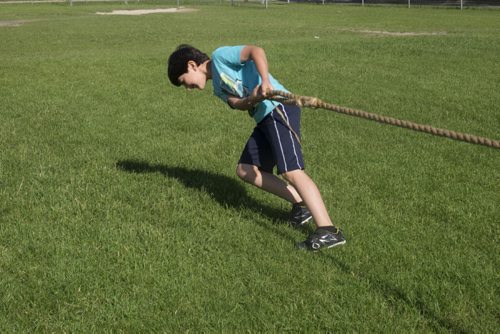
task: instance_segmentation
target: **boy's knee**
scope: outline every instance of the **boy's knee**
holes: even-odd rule
[[[258,168],[256,166],[245,164],[238,164],[236,171],[236,173],[240,179],[249,182],[257,177]]]
[[[305,172],[303,170],[299,169],[298,170],[288,171],[283,173],[282,176],[285,180],[292,184],[292,185],[296,183],[298,179],[299,178],[304,175],[305,175]]]
[[[237,175],[240,179],[244,179],[245,175],[245,171],[244,167],[240,164],[238,164],[236,169],[236,173]]]

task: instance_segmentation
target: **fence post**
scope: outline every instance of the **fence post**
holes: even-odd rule
[[[408,0],[408,8],[410,8],[410,0]]]
[[[463,10],[463,0],[460,1],[461,6],[461,10]]]

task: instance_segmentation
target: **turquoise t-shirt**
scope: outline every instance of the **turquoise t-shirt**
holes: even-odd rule
[[[241,63],[240,58],[241,52],[244,46],[226,46],[216,49],[211,56],[212,79],[214,94],[227,103],[228,95],[234,96],[242,98],[249,96],[254,88],[261,83],[261,78],[257,70],[255,63],[251,60]],[[269,100],[264,100],[255,106],[255,108],[250,113],[254,120],[258,123],[276,107],[277,103]],[[280,83],[269,74],[269,80],[274,89],[279,90],[287,91]]]

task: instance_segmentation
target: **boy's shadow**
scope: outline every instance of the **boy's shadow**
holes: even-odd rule
[[[157,164],[152,164],[143,161],[129,160],[121,160],[116,163],[116,168],[132,173],[160,173],[166,177],[172,178],[179,181],[188,188],[191,188],[208,193],[220,206],[243,210],[248,209],[252,212],[258,212],[268,217],[275,222],[280,222],[285,223],[287,216],[287,212],[268,206],[257,201],[248,195],[241,182],[224,175],[217,174],[203,170]]]
[[[127,160],[121,160],[116,163],[116,168],[132,173],[160,173],[166,177],[173,178],[183,183],[186,187],[196,189],[207,193],[223,207],[230,207],[241,210],[249,209],[253,212],[259,212],[269,217],[275,222],[286,222],[286,212],[262,204],[249,196],[240,182],[226,176],[196,169],[190,169],[183,167],[172,167],[164,165],[153,165],[143,161]],[[374,289],[379,291],[391,304],[395,303],[396,309],[398,303],[406,304],[416,309],[422,315],[431,321],[431,325],[436,331],[447,330],[460,333],[465,332],[464,328],[450,320],[442,318],[433,311],[421,299],[413,300],[401,289],[373,275],[358,273],[359,279],[367,281]],[[346,274],[352,274],[353,270],[349,265],[335,256],[331,253],[325,252],[318,255],[329,259]],[[292,242],[296,242],[295,238],[282,229],[275,228],[258,220],[253,220],[260,226],[271,231]]]

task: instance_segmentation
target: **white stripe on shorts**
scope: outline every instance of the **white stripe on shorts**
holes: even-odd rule
[[[280,135],[278,130],[277,127],[276,121],[274,117],[272,117],[273,119],[274,125],[276,132],[280,148],[284,164],[285,164],[285,171],[289,171],[288,170],[285,157],[284,154],[283,147],[282,147]],[[274,109],[273,112],[274,114]]]
[[[303,168],[300,164],[297,154],[295,144],[293,139],[291,130],[289,129],[288,129],[294,152],[295,157],[297,162],[298,167],[301,169],[303,169]],[[286,117],[286,121],[289,125],[291,127],[284,105],[280,103],[281,107],[282,105],[283,113]]]

